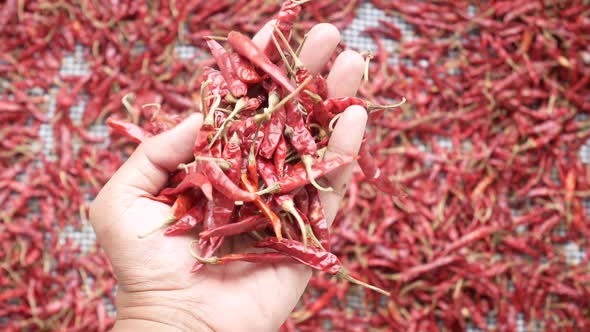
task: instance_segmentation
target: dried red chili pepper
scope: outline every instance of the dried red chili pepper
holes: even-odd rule
[[[268,190],[272,192],[276,191],[279,193],[289,193],[296,189],[304,186],[310,183],[311,181],[305,166],[301,162],[288,170],[284,177],[280,178],[275,184],[274,188]],[[345,156],[325,161],[320,161],[315,163],[311,168],[311,172],[308,173],[315,179],[319,178],[327,174],[340,167],[348,164],[355,160],[355,158],[351,156]]]
[[[287,154],[287,145],[284,136],[281,136],[278,143],[277,144],[273,158],[273,163],[274,163],[277,174],[282,177],[284,173],[285,166]]]
[[[282,2],[281,7],[275,19],[275,23],[277,27],[281,34],[287,38],[290,36],[293,25],[298,16],[301,11],[301,7],[299,2],[291,0],[286,0]],[[264,51],[267,56],[271,59],[276,60],[279,52],[276,47],[271,41],[266,47]]]
[[[151,136],[151,135],[140,127],[132,123],[120,120],[111,117],[106,120],[107,125],[113,129],[117,133],[126,137],[130,139],[135,143],[139,143],[143,142],[147,138]]]
[[[276,236],[278,239],[282,239],[281,224],[280,219],[264,201],[257,195],[254,202],[262,211],[264,215],[268,218],[271,223]],[[242,174],[241,177],[242,184],[247,188],[250,193],[255,193],[257,188],[249,181],[247,174]]]
[[[322,246],[325,250],[330,251],[331,249],[331,241],[329,228],[327,220],[326,220],[323,208],[318,192],[313,188],[308,188],[309,198],[309,213],[304,214],[309,216],[309,223],[312,229],[314,234],[316,235]]]
[[[286,111],[282,108],[273,113],[270,120],[267,125],[264,137],[258,153],[262,156],[268,159],[272,158],[283,135],[284,130],[286,122]]]
[[[236,235],[252,231],[258,230],[262,230],[268,226],[268,221],[265,216],[258,215],[254,215],[242,219],[238,221],[206,230],[199,233],[199,238],[206,238],[224,236],[229,236]]]
[[[198,172],[195,168],[190,167],[186,169],[188,169],[188,173],[179,173],[182,174],[186,174],[179,184],[174,188],[166,188],[162,190],[159,194],[159,196],[164,196],[164,202],[166,198],[172,195],[176,195],[181,193],[192,188],[196,187],[200,188],[203,193],[208,200],[212,200],[212,186],[207,177],[202,173]]]
[[[203,209],[204,204],[198,204],[192,208],[188,211],[184,215],[171,225],[166,228],[163,235],[169,236],[180,235],[185,233],[195,228],[199,223],[203,221],[204,214]]]
[[[259,75],[253,66],[248,62],[243,60],[241,56],[236,53],[231,53],[230,56],[231,63],[236,75],[241,81],[245,83],[252,84],[259,83],[263,81],[263,77]]]
[[[203,174],[207,174],[209,180],[216,190],[217,190],[230,200],[235,201],[241,201],[248,202],[255,201],[260,198],[252,192],[248,192],[241,189],[235,184],[232,181],[215,162],[204,160],[199,163],[201,168],[202,166]]]
[[[236,31],[233,31],[228,34],[228,41],[232,48],[241,56],[242,56],[248,60],[254,65],[258,67],[271,77],[276,82],[289,92],[293,92],[295,89],[289,80],[281,70],[281,69],[271,62],[257,46],[246,36]]]
[[[218,66],[225,80],[228,85],[228,89],[234,97],[238,98],[246,95],[248,89],[247,85],[238,78],[235,71],[230,58],[230,54],[218,43],[214,40],[208,39],[206,43],[215,59]]]
[[[234,134],[229,141],[225,146],[221,155],[221,157],[232,165],[226,172],[227,175],[230,180],[237,184],[240,180],[241,167],[242,163],[242,152],[240,146],[240,141],[237,135]]]
[[[204,258],[199,256],[193,252],[193,256],[202,263],[215,265],[236,262],[263,263],[273,264],[294,263],[296,262],[290,257],[280,253],[256,253],[234,254],[230,254],[220,257],[212,257]]]
[[[304,248],[303,243],[285,239],[280,240],[276,238],[266,238],[255,243],[255,247],[260,248],[268,248],[273,249],[285,254],[302,263],[308,266],[334,275],[341,271],[342,267],[337,257],[330,253],[313,247]]]
[[[376,164],[376,159],[371,154],[368,146],[366,142],[363,142],[359,150],[358,164],[369,182],[376,186],[380,190],[386,193],[394,195],[402,198],[408,195],[399,188],[400,186],[392,182]]]

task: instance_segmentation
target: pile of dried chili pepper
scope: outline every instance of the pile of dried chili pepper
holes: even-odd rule
[[[381,10],[387,18],[370,24],[363,34],[374,42],[366,84],[360,90],[362,97],[384,105],[407,97],[401,112],[379,111],[371,113],[369,127],[358,164],[372,154],[374,163],[355,173],[339,215],[331,227],[329,248],[351,275],[392,293],[389,298],[329,277],[330,273],[315,273],[299,305],[282,329],[288,331],[348,330],[487,330],[587,330],[590,323],[589,241],[590,237],[588,151],[589,123],[590,7],[586,1],[441,1],[433,2],[361,0],[346,1],[314,0],[305,4],[292,28],[294,47],[303,41],[305,31],[318,22],[331,22],[342,30],[350,25],[359,11]],[[205,36],[227,36],[231,30],[250,36],[280,10],[280,1],[188,0],[150,2],[42,1],[7,0],[0,5],[0,218],[0,282],[0,327],[6,330],[71,328],[97,330],[109,327],[113,319],[103,317],[114,282],[101,251],[79,252],[59,241],[67,232],[86,226],[87,203],[123,161],[145,133],[160,133],[199,108],[203,99],[209,111],[216,100],[200,98],[201,85],[210,74],[220,82],[227,78],[214,74],[216,63]],[[252,218],[199,233],[199,238],[215,239],[218,235],[244,231],[242,227],[259,227],[272,237],[274,230],[259,206],[269,206],[278,217],[293,218],[280,232],[301,236],[298,221],[267,194],[260,203],[246,202],[252,188],[268,187],[257,164],[249,163],[250,149],[266,139],[262,130],[244,137],[257,144],[243,145],[243,136],[233,140],[230,122],[220,137],[228,148],[217,151],[227,160],[239,149],[246,170],[258,171],[258,187],[253,176],[237,180],[246,206],[253,206]],[[201,186],[200,195],[218,196],[197,173],[196,163],[179,172],[171,192],[182,183]],[[251,102],[235,115],[236,121],[247,118],[247,107],[256,106],[249,92],[232,103],[220,100],[214,125],[228,117],[240,98]],[[101,130],[107,118],[111,127],[128,127],[130,135],[105,137]],[[272,150],[253,150],[277,171]],[[93,262],[88,264],[66,259],[54,261],[42,258],[72,255]],[[202,217],[197,216],[168,231],[181,232]],[[180,55],[179,46],[198,46],[196,54]],[[80,310],[58,308],[58,303],[84,303]],[[270,87],[264,87],[260,107],[268,108]],[[53,285],[50,299],[37,285]],[[241,61],[235,49],[225,46],[233,61]],[[272,253],[264,259],[282,261],[285,255]],[[80,72],[67,72],[73,57]],[[279,100],[286,96],[285,86],[279,84]],[[238,84],[224,89],[240,95]],[[295,160],[287,161],[283,170],[288,173]],[[218,160],[207,167],[229,166]],[[225,262],[249,257],[226,256]],[[278,248],[275,240],[261,244]],[[399,187],[409,196],[400,200]],[[228,169],[222,173],[237,178]],[[323,231],[311,230],[318,238]]]
[[[73,243],[70,237],[61,242],[57,236],[46,241],[44,236],[48,229],[38,217],[36,220],[27,220],[17,219],[12,222],[0,225],[0,255],[3,259],[0,265],[0,324],[5,331],[37,331],[48,330],[55,331],[78,330],[107,331],[114,321],[114,317],[108,314],[105,298],[114,303],[113,289],[116,283],[106,257],[97,251],[85,253],[83,257],[79,246]]]
[[[233,30],[227,36],[205,37],[207,46],[215,62],[215,67],[206,66],[197,81],[202,83],[198,91],[199,109],[205,120],[194,145],[194,162],[178,165],[178,171],[172,174],[168,185],[155,196],[148,197],[171,205],[170,220],[163,221],[164,235],[199,234],[189,248],[196,260],[191,272],[197,272],[208,264],[227,264],[238,261],[254,263],[299,262],[317,270],[340,276],[347,280],[389,296],[388,292],[360,281],[345,272],[339,259],[329,251],[331,242],[329,228],[318,192],[334,190],[319,185],[316,180],[357,159],[351,156],[322,160],[332,126],[349,105],[369,105],[366,101],[353,97],[328,98],[327,81],[322,75],[310,73],[302,64],[288,39],[294,22],[301,10],[301,2],[286,0],[276,16],[272,44],[261,50],[248,36]],[[140,125],[112,117],[106,123],[117,133],[137,143],[176,124],[179,117],[161,114]],[[250,235],[255,241],[251,247],[271,250],[263,253],[233,253],[219,257],[215,255],[226,240],[239,235]],[[358,163],[370,182],[381,184],[380,188],[389,193],[396,193],[396,185],[382,178],[368,151],[363,152]],[[135,111],[129,97],[125,96],[123,101],[131,114]],[[141,104],[142,110],[147,107],[160,108],[159,103]],[[368,110],[398,107],[372,105]],[[227,39],[226,47],[215,40]],[[158,228],[139,237],[152,235]]]

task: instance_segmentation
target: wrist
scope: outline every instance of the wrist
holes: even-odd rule
[[[188,304],[180,300],[175,300],[171,297],[161,298],[151,295],[139,293],[132,294],[119,294],[117,297],[117,318],[112,331],[117,332],[138,331],[187,332],[212,332],[215,330],[210,327],[202,317],[197,305],[193,304]]]
[[[122,332],[141,331],[150,332],[154,331],[169,332],[180,332],[184,330],[160,322],[143,320],[144,319],[119,319],[118,317],[112,330],[112,332]]]

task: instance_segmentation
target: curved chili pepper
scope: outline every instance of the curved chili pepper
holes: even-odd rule
[[[225,80],[228,85],[229,90],[234,97],[238,98],[246,95],[248,89],[247,85],[238,78],[234,69],[232,65],[229,53],[222,47],[219,43],[212,39],[208,39],[206,43],[210,50],[219,68],[221,73]]]
[[[255,243],[254,246],[258,248],[270,248],[288,255],[294,259],[312,268],[329,273],[333,275],[338,273],[342,270],[342,265],[337,257],[331,253],[314,247],[309,247],[305,248],[303,243],[301,242],[285,239],[280,240],[276,238],[267,237]]]
[[[275,81],[290,93],[294,91],[295,88],[282,70],[269,60],[267,56],[246,36],[236,31],[231,31],[228,35],[228,41],[231,46],[237,53],[250,61],[254,65],[258,67],[271,77]]]

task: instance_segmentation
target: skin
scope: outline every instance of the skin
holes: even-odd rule
[[[195,261],[187,249],[194,236],[163,237],[160,232],[142,239],[136,237],[159,226],[169,216],[170,206],[140,197],[143,193],[156,194],[166,183],[168,171],[175,170],[179,163],[190,162],[192,158],[192,145],[202,123],[201,114],[193,114],[175,128],[143,142],[100,192],[90,208],[90,219],[99,241],[110,260],[118,281],[117,308],[117,320],[113,331],[276,331],[288,317],[305,289],[312,272],[309,268],[296,264],[277,265],[237,263],[226,266],[208,266],[194,274],[189,272]],[[358,106],[351,106],[345,111],[335,127],[325,158],[334,158],[340,155],[356,155],[360,146],[367,119],[366,110]],[[317,24],[310,32],[300,55],[302,62],[313,72],[319,72],[324,67],[340,40],[339,30],[329,24]],[[331,96],[354,96],[361,82],[364,63],[361,55],[352,51],[345,51],[339,55],[327,79]],[[335,192],[323,193],[321,197],[329,223],[333,221],[352,172],[352,164],[337,170],[322,180],[324,184],[334,188]],[[238,237],[226,242],[219,255],[242,250],[248,246],[249,240]],[[271,21],[253,39],[262,49],[270,39]]]

